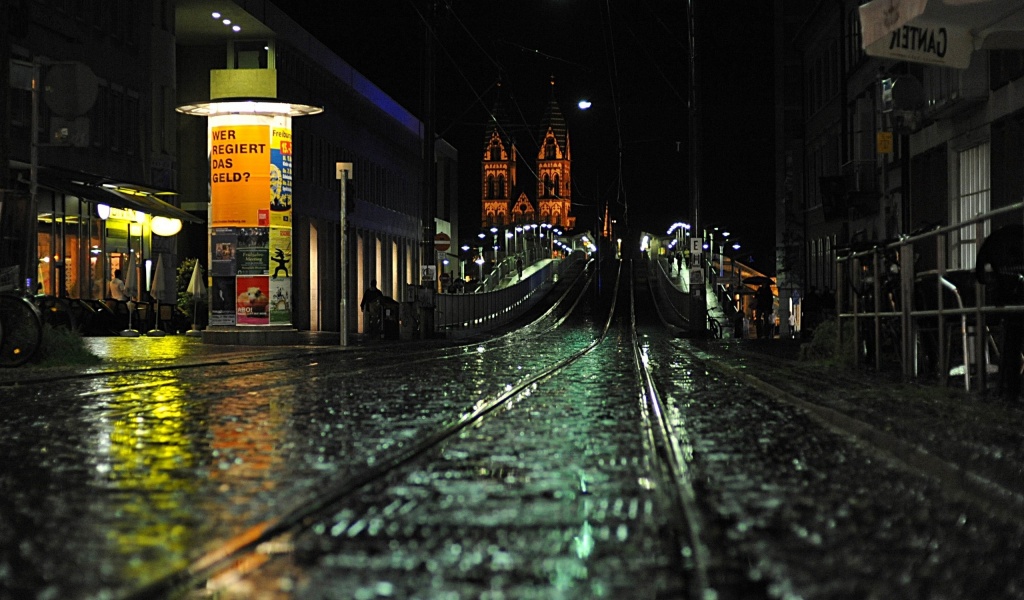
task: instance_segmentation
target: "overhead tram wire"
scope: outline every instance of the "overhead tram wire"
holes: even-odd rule
[[[483,94],[478,93],[464,71],[459,65],[444,42],[437,34],[435,29],[412,0],[408,0],[409,4],[420,19],[430,31],[437,45],[443,52],[457,72],[473,93],[476,99],[488,114],[491,120],[507,138],[514,139],[501,122],[497,121],[496,117],[486,105],[483,99]],[[499,62],[489,55],[473,34],[458,17],[449,1],[445,5],[449,13],[492,65],[496,67],[500,73],[506,72],[504,66]],[[530,126],[510,91],[510,97],[517,109],[523,125],[528,131]],[[535,177],[539,177],[538,173],[527,163],[524,167]],[[538,153],[539,147],[531,134],[529,138]],[[454,120],[443,132],[447,132],[458,120]],[[472,109],[470,105],[463,114]],[[493,83],[484,93],[493,88]],[[546,58],[551,56],[542,53]],[[441,137],[442,133],[436,136]]]
[[[609,81],[611,92],[617,144],[617,154],[618,187],[616,197],[616,202],[623,207],[623,224],[628,228],[628,200],[626,199],[623,178],[623,139],[621,125],[621,111],[617,83],[619,78],[614,36],[611,26],[611,9],[609,0],[605,0],[604,24],[606,33],[605,42]]]
[[[671,94],[684,104],[686,101],[682,93],[677,90],[674,84],[665,73],[655,57],[651,56],[648,49],[649,45],[640,40],[632,27],[624,20],[618,22],[620,22],[636,43],[638,48],[643,52],[647,61],[655,70],[671,92]],[[644,4],[648,9],[655,21],[662,25],[668,35],[668,39],[675,41],[675,38],[671,35],[671,31],[658,15],[651,8],[648,2],[645,0]],[[684,47],[679,43],[681,51]]]

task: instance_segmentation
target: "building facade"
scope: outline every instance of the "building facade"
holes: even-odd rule
[[[179,113],[178,106],[210,101],[220,77],[272,85],[278,100],[324,109],[320,115],[294,118],[289,141],[291,256],[286,256],[290,278],[291,325],[298,329],[337,331],[343,319],[339,307],[345,290],[349,331],[363,330],[358,302],[370,279],[377,279],[385,295],[401,300],[407,288],[420,285],[421,265],[432,263],[434,230],[457,237],[457,152],[442,140],[434,142],[436,192],[428,193],[424,169],[424,140],[431,139],[422,122],[343,61],[268,0],[217,3],[200,0],[81,3],[23,0],[5,4],[0,62],[10,67],[13,86],[4,90],[11,106],[0,145],[3,202],[0,206],[0,268],[17,267],[16,282],[57,297],[104,298],[106,281],[134,255],[141,296],[153,285],[152,263],[164,261],[164,288],[174,290],[174,269],[183,259],[196,258],[209,269],[212,265],[209,224],[212,167],[206,119]],[[352,179],[348,184],[347,267],[340,265],[340,189],[336,163],[352,163]],[[153,233],[156,217],[182,221],[179,232],[163,236]],[[162,300],[174,302],[173,292]]]
[[[169,264],[175,260],[175,236],[162,226],[164,218],[187,222],[202,220],[177,208],[173,193],[177,182],[176,145],[174,114],[174,3],[156,0],[127,3],[74,3],[25,0],[2,5],[7,14],[0,15],[0,55],[5,111],[0,139],[0,267],[7,274],[2,283],[50,296],[99,300],[107,296],[106,282],[115,270],[126,270],[133,257],[140,300],[151,288],[156,260],[162,259]],[[166,270],[167,283],[173,282],[173,269]]]
[[[794,0],[776,2],[779,66],[777,86],[777,142],[779,146],[777,205],[777,259],[781,285],[803,294],[809,289],[837,290],[836,251],[863,243],[891,240],[940,225],[952,225],[1024,199],[1024,143],[1021,136],[1024,119],[1024,49],[975,50],[966,69],[868,56],[863,49],[859,1],[810,4]],[[915,271],[933,269],[940,261],[951,270],[973,270],[978,247],[990,231],[1015,215],[988,219],[980,230],[965,228],[952,232],[941,256],[936,245],[915,247]]]

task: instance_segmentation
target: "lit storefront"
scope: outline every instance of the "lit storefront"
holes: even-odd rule
[[[172,261],[175,253],[173,238],[181,229],[182,221],[201,222],[198,218],[157,198],[158,191],[122,183],[87,181],[88,177],[41,170],[36,198],[36,266],[34,292],[39,295],[96,300],[108,298],[107,283],[114,272],[120,269],[125,277],[130,255],[135,255],[137,291],[135,299],[144,300],[152,282],[154,264],[158,253],[166,255],[165,261]]]

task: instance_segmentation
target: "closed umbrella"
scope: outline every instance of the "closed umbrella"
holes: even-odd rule
[[[189,284],[186,291],[191,294],[194,307],[194,316],[191,330],[185,334],[191,336],[198,336],[202,333],[197,329],[198,313],[198,306],[201,300],[205,297],[206,289],[202,276],[199,260],[196,260]]]
[[[152,329],[146,333],[148,336],[161,337],[167,334],[159,328],[159,305],[165,293],[164,274],[163,273],[162,254],[157,256],[157,260],[150,288],[150,294],[154,300],[155,308],[153,312],[154,316],[154,325]]]
[[[138,292],[138,279],[136,275],[136,263],[134,253],[129,253],[129,259],[125,271],[125,293],[128,298],[129,318],[127,329],[120,332],[120,335],[124,337],[139,337],[139,332],[132,327],[132,322],[135,306],[134,302]]]

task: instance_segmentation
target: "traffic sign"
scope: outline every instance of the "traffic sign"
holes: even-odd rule
[[[451,244],[451,239],[448,233],[440,232],[435,235],[435,249],[442,252],[446,251],[450,248]]]

